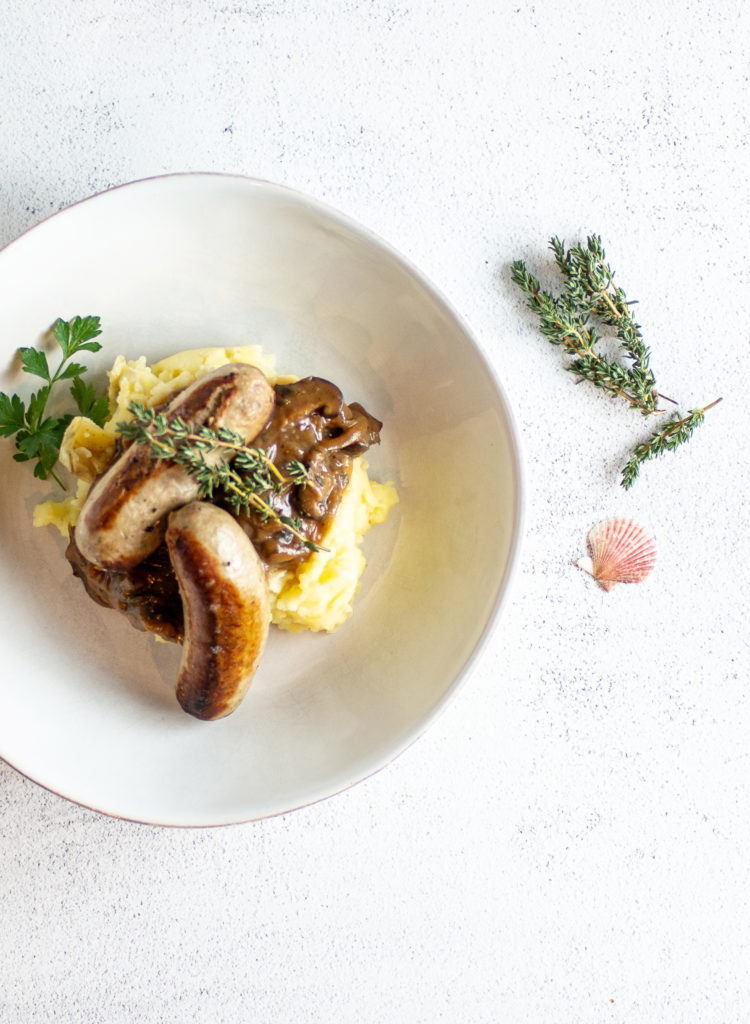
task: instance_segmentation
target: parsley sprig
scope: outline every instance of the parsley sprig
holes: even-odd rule
[[[23,371],[44,381],[43,385],[31,395],[26,404],[19,395],[0,392],[0,436],[15,437],[16,452],[13,457],[20,462],[36,460],[34,475],[43,480],[51,476],[63,489],[64,485],[54,471],[59,455],[60,447],[65,430],[73,418],[73,414],[47,415],[47,404],[53,388],[63,381],[70,381],[69,392],[80,414],[88,417],[101,426],[110,413],[106,397],[97,397],[93,386],[82,379],[88,368],[80,362],[71,361],[73,356],[83,351],[97,352],[102,346],[93,340],[101,334],[99,316],[75,317],[69,321],[57,319],[50,330],[62,353],[62,357],[57,367],[52,372],[45,350],[32,347],[21,347],[18,352]]]

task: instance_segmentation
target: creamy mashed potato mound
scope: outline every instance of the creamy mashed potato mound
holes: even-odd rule
[[[163,402],[173,393],[214,369],[232,362],[244,362],[259,367],[272,384],[293,379],[277,377],[274,357],[264,353],[258,345],[229,348],[215,347],[183,351],[149,366],[144,356],[131,362],[118,355],[109,374],[108,399],[112,413],[102,428],[85,417],[76,417],[68,427],[61,446],[60,461],[78,481],[76,494],[61,501],[44,501],[34,510],[34,526],[55,526],[65,538],[75,524],[92,481],[111,463],[114,454],[118,423],[132,418],[128,405],[135,400],[152,407]],[[354,459],[351,479],[337,512],[320,544],[325,550],[315,551],[301,565],[290,568],[270,568],[268,574],[273,623],[290,631],[310,630],[331,632],[351,615],[353,603],[366,562],[360,546],[364,536],[373,525],[383,522],[398,499],[394,486],[370,480],[364,456]]]

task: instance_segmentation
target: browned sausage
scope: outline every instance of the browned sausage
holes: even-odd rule
[[[205,721],[221,718],[233,711],[244,697],[256,670],[266,641],[270,620],[270,601],[264,568],[251,542],[237,522],[229,513],[209,503],[196,501],[170,513],[166,541],[182,597],[185,626],[183,654],[176,687],[178,701],[186,712]]]
[[[185,470],[170,460],[154,460],[145,446],[132,444],[93,485],[82,508],[76,528],[78,547],[86,559],[103,569],[126,570],[139,563],[157,548],[164,535],[164,519],[168,512],[195,499],[199,493],[198,482]],[[247,364],[228,364],[202,377],[173,398],[164,409],[168,417],[179,416],[195,426],[224,427],[235,431],[250,443],[265,425],[273,411],[275,398],[273,390],[260,370]]]

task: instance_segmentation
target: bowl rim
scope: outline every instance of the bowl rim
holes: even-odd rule
[[[116,820],[162,828],[191,829],[216,828],[260,822],[295,812],[330,799],[373,777],[389,766],[421,738],[455,699],[483,654],[505,608],[518,573],[525,536],[527,513],[525,460],[520,428],[506,391],[493,365],[465,316],[461,314],[437,285],[406,256],[380,235],[351,216],[310,194],[291,186],[260,177],[221,171],[180,171],[148,176],[113,185],[67,204],[28,228],[0,247],[0,274],[4,255],[33,232],[77,207],[118,191],[182,179],[232,181],[243,186],[289,195],[293,200],[340,224],[379,249],[416,280],[438,306],[454,320],[473,347],[499,398],[508,433],[512,475],[514,484],[513,519],[506,567],[480,634],[464,663],[429,712],[413,725],[385,761],[342,785],[338,784],[317,796],[285,809],[246,817],[240,815],[220,822],[161,821],[119,814],[114,811],[92,806],[49,785],[38,781],[1,755],[3,761],[24,778],[50,793],[78,806]]]

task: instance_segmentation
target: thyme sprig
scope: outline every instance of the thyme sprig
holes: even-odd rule
[[[625,292],[613,283],[614,271],[609,267],[599,236],[590,236],[585,247],[577,245],[567,250],[560,238],[554,237],[549,242],[557,265],[565,279],[565,292],[557,297],[543,289],[521,260],[514,261],[511,270],[513,279],[527,297],[529,308],[540,318],[540,330],[554,344],[561,346],[573,359],[568,365],[569,371],[609,393],[623,398],[645,415],[660,411],[653,372],[650,367],[650,353],[643,341],[639,326],[633,318]],[[614,327],[630,366],[624,366],[610,359],[595,347],[602,337],[590,320],[596,315],[602,323]]]
[[[644,343],[639,325],[634,318],[624,290],[614,283],[614,271],[607,262],[600,236],[593,235],[588,238],[586,247],[575,245],[566,251],[563,242],[556,236],[549,242],[557,264],[566,279],[566,291],[575,307],[587,316],[596,315],[606,325],[614,327],[624,352],[631,362],[626,373],[641,412],[646,415],[657,411],[659,397],[653,372],[650,367],[650,351]]]
[[[515,260],[511,267],[512,279],[525,295],[530,309],[539,319],[540,330],[550,342],[561,347],[571,358],[565,367],[581,380],[587,380],[601,390],[626,400],[632,408],[647,416],[665,413],[658,400],[677,404],[657,391],[654,373],[650,365],[650,351],[643,339],[640,326],[635,319],[625,292],[614,280],[614,271],[607,260],[600,236],[592,234],[584,245],[578,244],[566,249],[564,242],[554,235],[549,243],[556,265],[564,279],[564,291],[558,297],[542,288],[537,278],[530,273],[522,260]],[[646,442],[637,446],[623,471],[621,483],[627,490],[637,478],[641,463],[675,448],[689,440],[707,410],[717,403],[713,402],[701,409],[691,410],[685,417],[673,412],[668,422]],[[594,318],[607,328],[613,329],[621,350],[622,361],[612,360],[596,347],[603,337],[593,322]]]
[[[641,464],[674,449],[689,440],[696,427],[703,422],[705,413],[723,399],[719,398],[702,408],[693,410],[683,417],[674,412],[665,427],[655,433],[645,442],[636,446],[630,459],[622,471],[622,486],[626,489],[630,488],[638,476]]]
[[[171,460],[186,469],[198,482],[200,497],[210,499],[220,495],[235,512],[248,512],[254,508],[265,521],[274,520],[280,523],[310,550],[321,550],[303,534],[301,519],[288,516],[274,506],[274,498],[288,485],[304,485],[309,478],[305,466],[297,460],[290,460],[279,469],[269,451],[248,445],[240,434],[223,427],[217,430],[204,426],[194,427],[179,416],[172,417],[133,401],[128,407],[134,419],[118,423],[117,430],[125,439],[148,447],[154,458]]]

